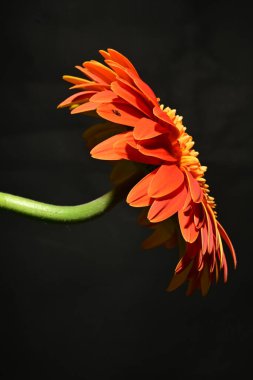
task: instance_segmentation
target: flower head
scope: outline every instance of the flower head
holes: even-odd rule
[[[188,295],[196,288],[201,288],[202,294],[206,294],[212,281],[218,280],[219,271],[223,270],[224,281],[227,281],[227,264],[222,239],[226,243],[232,255],[235,267],[236,263],[235,251],[227,234],[217,219],[214,198],[210,196],[204,175],[207,168],[200,163],[197,152],[193,149],[194,143],[183,124],[181,116],[176,115],[176,111],[162,105],[152,90],[141,78],[131,62],[120,53],[112,49],[100,52],[104,58],[106,66],[96,61],[88,61],[77,67],[88,79],[64,75],[65,80],[73,84],[71,88],[80,90],[62,102],[59,107],[69,107],[72,114],[81,113],[94,113],[107,122],[86,132],[86,139],[93,142],[89,144],[93,158],[112,161],[125,160],[145,165],[148,172],[132,189],[127,197],[127,201],[132,207],[145,207],[145,224],[154,229],[152,236],[143,245],[147,248],[163,244],[168,248],[184,240],[181,256],[168,290],[173,290],[188,280]]]

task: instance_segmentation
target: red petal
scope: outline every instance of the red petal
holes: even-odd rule
[[[147,193],[147,189],[151,180],[152,180],[157,170],[157,169],[147,175],[132,188],[127,197],[127,204],[128,202],[131,206],[138,207],[143,207],[147,206],[151,204],[151,199],[148,195]]]
[[[171,193],[180,187],[184,181],[184,176],[181,170],[177,166],[172,164],[173,165],[161,165],[156,174],[154,178],[150,184],[148,191],[149,195],[154,198],[159,198],[167,195]]]
[[[113,102],[109,104],[103,104],[99,105],[97,111],[98,115],[105,119],[113,122],[119,124],[121,124],[133,127],[133,126],[139,119],[143,117],[143,114],[130,105],[122,104],[114,102]]]
[[[187,177],[190,190],[192,198],[193,201],[197,203],[201,202],[201,201],[203,198],[203,192],[198,182],[187,169],[185,171]]]
[[[159,222],[168,218],[174,214],[183,207],[187,193],[186,187],[183,184],[183,186],[167,196],[160,199],[155,200],[150,208],[148,215],[148,219],[152,222]]]

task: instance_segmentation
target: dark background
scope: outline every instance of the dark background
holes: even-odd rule
[[[1,91],[0,190],[55,204],[78,204],[95,198],[111,188],[108,179],[109,167],[103,162],[90,159],[80,135],[91,122],[90,118],[71,116],[67,110],[56,110],[57,104],[70,95],[67,84],[60,79],[62,74],[78,74],[73,66],[89,59],[99,59],[98,50],[111,47],[119,50],[133,61],[144,79],[155,91],[165,104],[177,109],[195,140],[201,161],[209,167],[207,178],[218,204],[219,218],[232,238],[238,255],[238,269],[234,271],[229,257],[229,282],[212,287],[207,297],[202,298],[198,293],[186,298],[184,287],[171,294],[164,292],[177,262],[177,250],[167,252],[164,248],[142,252],[139,246],[148,233],[136,223],[138,211],[122,203],[100,219],[77,225],[57,225],[31,220],[2,210],[0,215],[1,235],[1,345],[4,352],[0,369],[3,379],[89,379],[144,379],[149,376],[158,379],[214,379],[250,374],[252,355],[252,233],[252,98],[253,66],[251,11],[243,2],[214,1],[120,2],[63,1],[11,1],[1,4]]]

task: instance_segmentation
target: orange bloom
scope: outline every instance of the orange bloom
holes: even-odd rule
[[[217,219],[214,198],[209,195],[209,188],[204,177],[207,168],[199,163],[198,153],[193,149],[194,143],[182,123],[182,117],[178,116],[175,111],[160,105],[159,100],[149,86],[143,81],[130,61],[120,53],[112,49],[100,52],[105,59],[106,66],[96,61],[88,61],[77,67],[88,79],[69,76],[63,78],[73,84],[71,88],[81,90],[61,103],[59,107],[70,107],[72,114],[92,112],[110,123],[87,132],[89,140],[93,138],[91,153],[92,157],[104,160],[125,160],[147,165],[149,173],[137,183],[128,194],[127,201],[132,207],[147,207],[146,224],[156,230],[143,247],[148,248],[162,244],[169,248],[183,239],[185,243],[183,252],[168,290],[173,290],[188,280],[188,295],[196,288],[201,288],[202,294],[206,294],[212,281],[218,280],[219,270],[223,270],[224,281],[227,282],[227,263],[223,248],[222,238],[231,252],[236,267],[235,251],[227,234]],[[172,223],[169,218],[174,215],[179,217]]]

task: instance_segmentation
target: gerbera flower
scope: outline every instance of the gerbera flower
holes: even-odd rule
[[[126,200],[132,207],[145,207],[148,224],[155,230],[151,238],[143,245],[147,248],[161,244],[170,247],[182,237],[185,241],[184,250],[168,290],[173,290],[187,280],[189,284],[187,293],[191,294],[194,289],[200,288],[203,294],[207,294],[211,281],[218,280],[219,270],[223,270],[224,281],[227,282],[227,265],[222,240],[227,244],[236,267],[236,256],[230,239],[217,219],[214,198],[209,195],[209,188],[204,177],[207,168],[201,165],[191,137],[182,123],[182,117],[176,115],[176,111],[162,105],[152,90],[141,78],[131,62],[120,53],[112,49],[100,52],[105,60],[106,66],[96,61],[84,62],[82,66],[76,66],[88,79],[69,76],[63,78],[73,84],[71,88],[81,90],[61,103],[59,107],[69,107],[72,114],[92,112],[109,122],[86,133],[86,139],[93,139],[91,153],[94,158],[113,161],[124,160],[144,164],[149,172],[132,188]],[[176,214],[178,218],[172,222],[169,218]],[[175,225],[180,227],[180,233]]]

